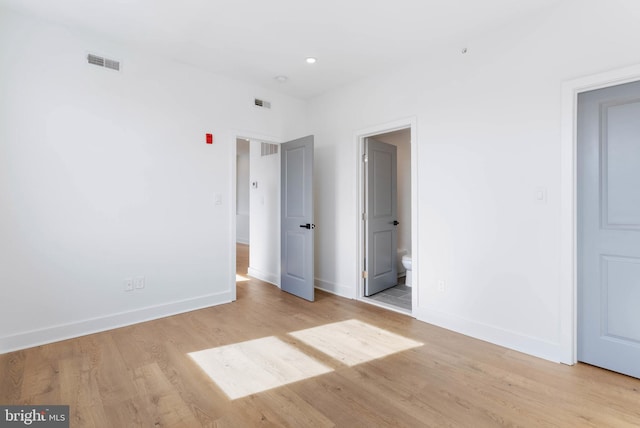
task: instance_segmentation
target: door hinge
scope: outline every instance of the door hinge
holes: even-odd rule
[[[362,273],[362,277],[366,279],[368,278],[368,273],[367,271],[363,271]]]
[[[367,154],[363,154],[363,159],[362,157],[364,163],[368,162],[368,156]]]
[[[367,215],[366,213],[362,213],[362,220],[365,221],[367,220]]]

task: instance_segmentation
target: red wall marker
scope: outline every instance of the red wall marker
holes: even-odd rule
[[[211,134],[207,133],[206,136],[206,143],[209,144],[213,144],[213,134]]]

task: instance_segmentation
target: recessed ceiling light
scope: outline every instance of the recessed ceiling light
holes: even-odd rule
[[[317,61],[318,60],[314,57],[307,57],[306,60],[307,63],[312,64],[316,63]]]
[[[279,75],[273,78],[279,83],[284,83],[288,81],[288,77],[283,75]]]

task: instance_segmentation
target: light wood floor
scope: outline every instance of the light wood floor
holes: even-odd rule
[[[357,427],[399,426],[404,427],[477,427],[494,426],[623,427],[640,426],[640,380],[581,364],[570,367],[541,360],[454,333],[369,305],[319,292],[313,304],[281,292],[271,285],[254,280],[239,283],[237,302],[0,356],[0,404],[71,404],[71,427],[248,427],[261,426],[322,427],[326,426]],[[329,368],[329,372],[232,401],[187,354],[194,352],[270,337],[292,346]],[[425,344],[370,361],[350,365],[328,356],[289,333],[350,319]],[[247,273],[239,256],[239,274]]]

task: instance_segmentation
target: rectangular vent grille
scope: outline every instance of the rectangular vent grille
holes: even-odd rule
[[[120,69],[120,62],[118,61],[113,60],[109,59],[105,59],[105,68],[113,69],[114,70],[119,71]]]
[[[278,153],[278,146],[277,144],[273,144],[261,142],[261,156],[266,156],[276,154]]]
[[[104,67],[104,58],[94,55],[90,54],[88,56],[88,63],[91,64],[99,66]]]
[[[87,59],[89,64],[90,64],[110,69],[118,71],[120,70],[120,62],[118,61],[102,57],[92,54],[88,54]]]
[[[271,103],[267,101],[261,100],[256,98],[254,101],[255,106],[266,108],[271,108]]]

